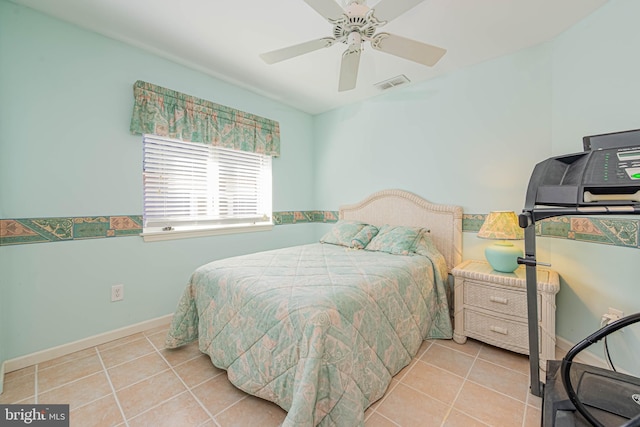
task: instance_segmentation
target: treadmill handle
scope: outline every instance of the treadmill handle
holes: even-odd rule
[[[579,399],[571,383],[570,372],[572,361],[577,354],[603,338],[616,331],[630,325],[640,321],[640,313],[636,313],[617,320],[601,328],[578,343],[570,349],[562,360],[561,367],[561,375],[564,386],[570,400],[581,415],[594,427],[606,427],[596,419],[586,408]],[[640,426],[640,416],[637,416],[619,427],[636,427]]]
[[[532,257],[518,257],[517,260],[517,264],[522,264],[526,266],[538,266],[538,265],[547,267],[551,267],[551,264],[549,263],[540,262],[536,260]]]

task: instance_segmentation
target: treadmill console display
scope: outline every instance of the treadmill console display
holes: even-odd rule
[[[620,150],[617,154],[619,163],[618,167],[624,169],[627,174],[630,178],[635,180],[640,178],[640,149],[633,149],[635,150],[624,151]]]
[[[601,149],[580,153],[550,158],[536,165],[529,184],[528,199],[535,194],[535,200],[527,200],[536,205],[563,206],[631,205],[640,204],[640,146]]]
[[[587,181],[594,184],[599,182],[601,184],[614,183],[625,184],[629,179],[634,180],[640,180],[640,148],[623,148],[617,149],[599,150],[592,152],[590,161],[595,165],[587,171],[589,174]]]

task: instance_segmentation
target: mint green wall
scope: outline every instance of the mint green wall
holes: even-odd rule
[[[9,358],[9,352],[8,345],[10,333],[8,326],[9,321],[8,314],[9,305],[8,296],[8,283],[4,276],[4,272],[8,271],[7,249],[3,247],[0,247],[0,393],[2,393],[3,389],[4,367],[3,362]]]
[[[314,205],[312,168],[313,116],[145,52],[5,1],[0,2],[0,218],[113,215],[138,215],[142,214],[141,179],[142,152],[140,136],[131,135],[128,130],[133,98],[133,83],[140,79],[281,122],[282,156],[273,161],[273,207],[275,211],[311,209]],[[269,232],[147,243],[137,236],[0,247],[0,361],[59,345],[171,313],[194,268],[206,262],[233,255],[309,242],[316,237],[315,224],[277,226]],[[125,298],[123,302],[110,303],[111,284],[125,284]]]
[[[640,81],[639,77],[640,59],[637,53],[640,46],[640,31],[637,18],[640,11],[640,2],[633,0],[613,0],[556,39],[553,45],[553,101],[552,105],[553,133],[553,154],[557,155],[582,149],[582,136],[640,128]]]
[[[553,41],[499,58],[423,83],[391,91],[376,98],[317,116],[315,122],[317,168],[316,185],[317,205],[331,209],[383,188],[404,188],[436,202],[462,205],[466,213],[481,213],[501,209],[522,210],[529,177],[535,164],[551,156],[582,151],[582,135],[640,128],[640,56],[640,32],[634,19],[640,14],[640,2],[633,0],[614,0]],[[639,250],[540,237],[537,241],[538,260],[550,261],[563,278],[562,287],[557,299],[557,335],[575,344],[600,326],[600,316],[610,307],[622,309],[627,314],[640,311]],[[617,360],[628,370],[634,370],[631,353],[640,354],[640,339],[633,329],[613,339]],[[472,233],[464,233],[464,258],[483,258],[484,243]],[[597,348],[595,355],[602,358],[602,352]]]
[[[633,28],[632,17],[638,16],[640,4],[632,0],[614,0],[556,40],[407,88],[398,88],[372,99],[314,117],[145,52],[16,5],[0,0],[0,218],[141,214],[141,152],[139,138],[128,133],[133,81],[140,79],[280,121],[282,132],[282,157],[274,161],[274,211],[332,209],[380,189],[401,187],[437,202],[461,204],[467,213],[484,213],[496,209],[522,210],[525,188],[534,164],[550,156],[581,150],[582,135],[638,127],[638,48],[640,32]],[[309,224],[276,227],[270,232],[152,243],[133,237],[0,247],[0,361],[171,313],[193,267],[226,256],[314,241],[327,227]],[[638,250],[553,239],[538,239],[538,255],[540,260],[551,261],[564,279],[558,299],[558,336],[574,343],[598,327],[600,314],[610,306],[632,313],[640,308],[637,286]],[[632,331],[613,343],[628,370],[633,350],[637,354],[638,335]],[[464,233],[464,258],[482,258],[484,243],[472,233]],[[110,285],[125,283],[125,301],[109,303]]]
[[[640,128],[640,55],[640,28],[637,24],[637,18],[640,14],[640,2],[633,0],[615,0],[607,3],[595,13],[556,39],[553,44],[552,65],[552,153],[556,155],[582,150],[582,136]],[[563,276],[562,290],[558,299],[558,334],[574,342],[598,328],[601,315],[611,307],[619,309],[628,314],[640,312],[640,250],[594,245],[554,239],[550,241],[551,261]],[[640,326],[625,328],[624,334],[617,334],[609,341],[614,360],[639,376],[640,370],[637,361],[640,350]],[[598,346],[595,353],[602,357],[602,348]]]
[[[317,116],[315,121],[317,172],[316,184],[318,205],[329,207],[356,200],[369,193],[385,188],[402,188],[424,196],[438,203],[456,203],[462,205],[466,212],[487,212],[493,209],[520,209],[524,199],[522,192],[533,164],[531,159],[548,157],[551,151],[549,103],[551,99],[548,45],[542,46],[485,63],[419,84],[392,90],[373,99]]]

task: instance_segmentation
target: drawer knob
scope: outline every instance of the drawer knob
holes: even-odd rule
[[[490,330],[494,332],[506,335],[508,334],[508,330],[505,328],[500,327],[496,326],[490,326]]]
[[[508,304],[508,299],[503,297],[491,296],[489,297],[490,301],[493,302],[503,304]]]

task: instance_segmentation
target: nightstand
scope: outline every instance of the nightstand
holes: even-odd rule
[[[519,353],[529,354],[525,268],[521,266],[513,273],[495,272],[487,262],[476,260],[468,260],[453,268],[452,273],[455,279],[454,292],[454,317],[455,324],[453,340],[462,345],[468,337]],[[559,289],[559,276],[554,270],[537,268],[537,297],[539,333],[540,367],[546,373],[546,361],[555,359],[555,296]]]

